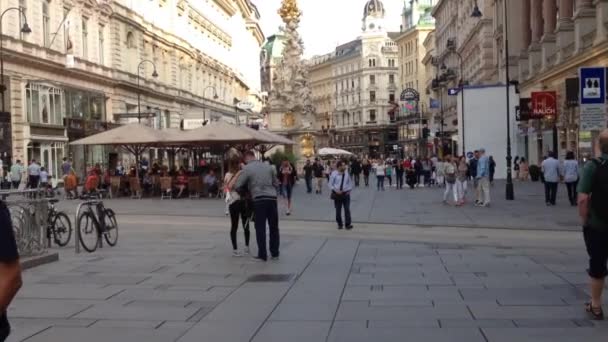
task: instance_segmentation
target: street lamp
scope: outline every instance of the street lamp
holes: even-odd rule
[[[511,134],[511,129],[510,125],[511,121],[510,114],[510,88],[509,59],[508,27],[508,10],[507,1],[503,0],[504,10],[504,28],[505,52],[505,78],[506,100],[507,133],[507,154],[506,158],[507,168],[506,195],[506,200],[514,200],[514,186],[512,176],[512,157]],[[478,18],[483,17],[476,3],[473,12],[470,16]]]
[[[138,73],[137,74],[137,79],[138,95],[137,93],[138,101],[138,122],[141,123],[141,98],[140,76],[141,66],[145,63],[151,63],[154,68],[152,75],[152,77],[156,78],[159,76],[158,75],[155,63],[149,60],[145,59],[139,62],[137,69]]]
[[[7,88],[4,83],[4,71],[3,48],[3,40],[0,38],[0,86],[1,100],[2,104],[1,107],[3,112],[5,112],[5,92]],[[22,8],[16,7],[12,7],[5,10],[0,16],[0,37],[4,36],[2,31],[3,27],[2,20],[6,13],[12,10],[17,10],[22,17],[23,15],[24,23],[20,30],[22,33],[27,34],[31,33],[32,31],[27,22],[27,18],[25,13]]]
[[[203,89],[203,99],[205,99],[205,94],[208,89],[213,89],[214,93],[213,99],[216,100],[219,98],[217,94],[217,90],[215,86],[211,85]],[[204,106],[203,111],[203,119],[205,122],[206,118],[206,109]]]

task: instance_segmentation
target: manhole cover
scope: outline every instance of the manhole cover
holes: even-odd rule
[[[292,274],[258,274],[250,276],[247,280],[247,282],[270,282],[274,283],[281,282],[288,282],[292,279],[294,275]]]

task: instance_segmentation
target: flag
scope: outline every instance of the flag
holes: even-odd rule
[[[431,97],[430,102],[430,108],[438,108],[440,107],[440,103],[439,100],[435,99],[432,99]]]

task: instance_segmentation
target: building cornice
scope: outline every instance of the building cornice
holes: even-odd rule
[[[229,0],[213,0],[214,3],[218,5],[221,9],[225,11],[226,14],[230,17],[234,16],[237,12],[237,10]]]
[[[451,1],[449,0],[439,0],[434,6],[434,7],[431,12],[431,15],[434,17],[436,17],[437,12],[441,9],[440,8],[444,6],[447,2],[447,1]]]

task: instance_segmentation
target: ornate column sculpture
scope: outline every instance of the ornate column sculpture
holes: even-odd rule
[[[593,5],[593,0],[576,0],[576,11],[574,17],[574,34],[575,48],[574,54],[580,53],[583,49],[585,43],[584,41],[584,37],[595,29],[596,22],[595,19],[596,14]]]
[[[543,36],[541,40],[542,44],[542,50],[541,59],[542,65],[541,70],[544,70],[552,65],[552,62],[550,62],[550,57],[552,57],[555,52],[555,37],[556,21],[557,11],[556,0],[543,0],[543,18],[544,23]]]

